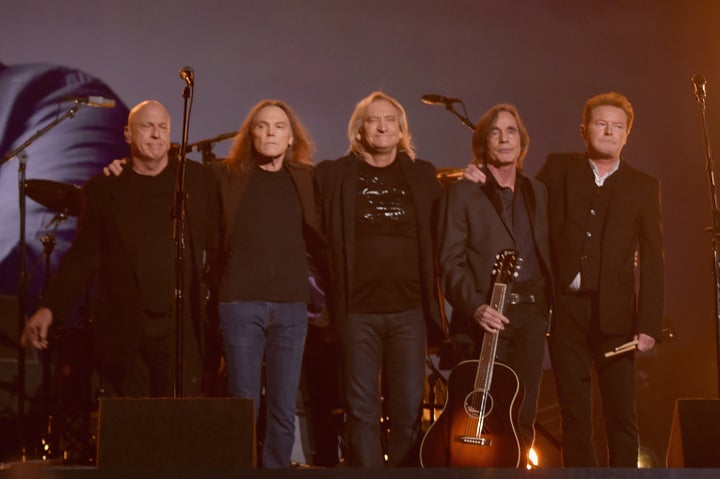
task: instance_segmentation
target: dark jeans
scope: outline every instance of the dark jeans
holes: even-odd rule
[[[289,468],[295,434],[295,423],[296,407],[307,327],[307,307],[305,303],[281,303],[261,301],[220,302],[220,323],[225,347],[229,393],[233,396],[251,398],[254,403],[255,419],[258,414],[262,383],[262,366],[265,359],[266,401],[266,424],[261,460],[262,468]]]
[[[347,414],[349,465],[355,467],[385,467],[384,450],[381,436],[380,419],[382,411],[381,394],[386,392],[386,407],[390,420],[390,430],[387,448],[389,466],[412,465],[417,459],[414,447],[418,436],[425,380],[426,328],[422,309],[383,314],[349,313],[341,335],[344,385],[348,410]],[[381,392],[381,370],[386,391]]]
[[[625,336],[607,335],[601,332],[597,319],[597,301],[595,295],[575,294],[562,294],[557,299],[554,318],[555,324],[549,342],[549,348],[562,417],[562,454],[564,467],[596,467],[598,463],[592,436],[592,391],[591,376],[593,365],[596,369],[604,416],[609,456],[609,467],[637,467],[639,443],[635,402],[635,364],[633,351],[605,359],[604,353],[623,343],[632,339],[632,335]]]

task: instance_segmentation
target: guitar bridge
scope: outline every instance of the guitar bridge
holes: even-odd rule
[[[484,446],[492,446],[492,439],[487,438],[483,437],[467,436],[460,436],[456,438],[461,442],[466,444],[470,444]]]

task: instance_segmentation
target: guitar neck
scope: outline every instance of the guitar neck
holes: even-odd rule
[[[499,332],[490,333],[485,331],[483,339],[475,381],[475,388],[482,391],[489,391],[492,380],[492,373],[497,347]],[[508,285],[496,282],[493,287],[490,305],[492,308],[503,314],[507,301]]]

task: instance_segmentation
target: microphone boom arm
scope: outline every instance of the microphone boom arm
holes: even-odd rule
[[[15,157],[21,152],[26,149],[39,138],[68,117],[73,117],[74,115],[84,104],[80,103],[76,103],[67,111],[44,127],[39,130],[19,146],[8,153],[0,159],[0,165],[1,165]]]
[[[472,131],[474,132],[474,125],[466,116],[459,113],[454,107],[454,103],[459,103],[463,105],[463,109],[467,112],[463,101],[458,98],[448,97],[441,95],[430,94],[420,97],[423,103],[431,105],[444,105],[446,110],[447,110],[454,115],[466,126]]]
[[[454,107],[452,103],[448,103],[445,108],[451,113],[457,117],[460,121],[472,131],[474,132],[475,128],[473,123],[465,116],[460,114]]]

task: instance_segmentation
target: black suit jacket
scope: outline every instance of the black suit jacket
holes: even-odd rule
[[[493,277],[492,273],[497,254],[502,250],[516,248],[511,225],[506,225],[499,213],[499,209],[491,189],[496,187],[489,181],[482,185],[461,179],[447,188],[441,200],[439,230],[438,230],[440,249],[439,257],[442,277],[443,290],[453,309],[451,327],[454,335],[465,333],[473,336],[474,322],[470,321],[478,307],[489,302]],[[551,288],[549,237],[547,211],[547,194],[543,185],[535,179],[523,177],[518,183],[523,190],[541,271],[545,277],[547,287]],[[549,288],[546,295],[549,302],[552,293]]]
[[[95,348],[98,359],[103,364],[126,366],[132,359],[142,333],[140,318],[142,303],[137,273],[134,267],[140,240],[137,235],[136,209],[129,186],[130,171],[127,167],[120,176],[94,176],[84,187],[84,204],[74,242],[62,259],[56,275],[44,296],[43,304],[52,310],[56,318],[60,319],[84,290],[93,274],[97,271],[97,285],[95,311]],[[187,197],[185,219],[189,236],[186,240],[185,261],[191,264],[192,272],[190,285],[185,284],[185,292],[198,336],[202,338],[203,298],[202,279],[204,252],[211,257],[216,255],[218,241],[217,230],[220,208],[215,178],[206,167],[188,160],[185,181]],[[168,167],[177,170],[177,162],[172,160]]]
[[[351,278],[353,278],[354,252],[354,226],[358,165],[363,159],[354,155],[349,155],[333,161],[325,161],[318,164],[315,173],[322,226],[327,236],[330,249],[330,296],[328,300],[331,317],[337,327],[342,328],[347,314]],[[420,256],[419,263],[423,308],[428,328],[428,339],[432,342],[442,337],[441,319],[435,285],[434,243],[432,234],[436,204],[442,190],[436,176],[436,168],[429,162],[417,159],[413,161],[407,154],[400,152],[395,161],[399,162],[409,186],[417,217],[417,232]]]
[[[621,160],[608,210],[602,238],[601,263],[598,291],[598,312],[600,324],[604,333],[617,335],[643,333],[661,339],[664,293],[664,260],[661,217],[660,184],[656,179],[631,167]],[[579,270],[580,253],[584,237],[592,191],[587,182],[590,168],[586,155],[574,153],[550,154],[537,176],[546,185],[548,192],[552,259],[559,292],[568,286]],[[639,286],[636,292],[635,251],[639,251]]]

